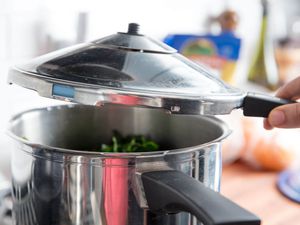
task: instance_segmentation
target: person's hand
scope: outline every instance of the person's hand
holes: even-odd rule
[[[277,107],[271,111],[268,117],[264,121],[264,128],[269,130],[275,127],[282,128],[300,128],[300,102],[298,103],[289,104]],[[300,75],[299,77],[295,79],[288,83],[278,90],[276,96],[280,98],[288,99],[293,100],[298,100],[300,97]]]

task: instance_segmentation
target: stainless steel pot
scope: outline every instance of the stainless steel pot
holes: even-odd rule
[[[21,225],[97,225],[170,225],[197,224],[201,222],[205,224],[248,224],[260,224],[259,219],[255,216],[223,197],[215,191],[219,191],[221,171],[221,142],[229,133],[227,126],[221,121],[213,117],[175,115],[152,109],[109,105],[98,107],[82,105],[66,105],[32,110],[18,114],[10,121],[9,132],[15,143],[12,160],[13,212],[14,224]],[[113,153],[91,152],[103,144],[110,141],[114,129],[125,135],[144,135],[159,143],[162,151],[141,153]]]

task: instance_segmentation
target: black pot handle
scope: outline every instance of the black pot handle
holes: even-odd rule
[[[243,113],[245,116],[256,117],[268,117],[269,113],[276,107],[287,104],[296,103],[295,101],[287,100],[288,99],[283,99],[271,96],[262,94],[254,93],[249,92],[243,101]]]
[[[142,174],[142,180],[146,197],[150,211],[157,213],[176,213],[182,211],[188,212],[196,216],[199,221],[206,225],[260,225],[260,218],[240,207],[220,194],[206,187],[200,182],[185,174],[178,171],[169,170],[167,171],[159,171],[147,172]]]

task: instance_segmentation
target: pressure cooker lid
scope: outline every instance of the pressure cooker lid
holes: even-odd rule
[[[165,109],[173,113],[190,114],[225,114],[230,113],[232,109],[241,107],[242,101],[245,94],[240,90],[227,85],[202,66],[191,61],[180,54],[174,49],[161,42],[148,37],[139,33],[137,24],[129,24],[128,32],[119,33],[88,43],[80,44],[44,55],[24,64],[13,67],[9,73],[8,82],[13,83],[37,91],[40,96],[71,101],[85,104],[100,105],[108,103],[159,108]]]

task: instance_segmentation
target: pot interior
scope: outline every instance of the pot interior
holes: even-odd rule
[[[144,108],[128,107],[113,105],[106,105],[102,107],[98,107],[83,105],[64,105],[31,110],[20,114],[11,119],[9,131],[16,136],[38,144],[59,148],[78,150],[96,150],[103,144],[109,144],[115,130],[124,136],[131,135],[143,135],[151,139],[159,144],[159,150],[167,150],[185,148],[204,144],[212,141],[219,140],[227,134],[227,127],[223,122],[213,117],[176,115],[168,114],[160,110]]]

